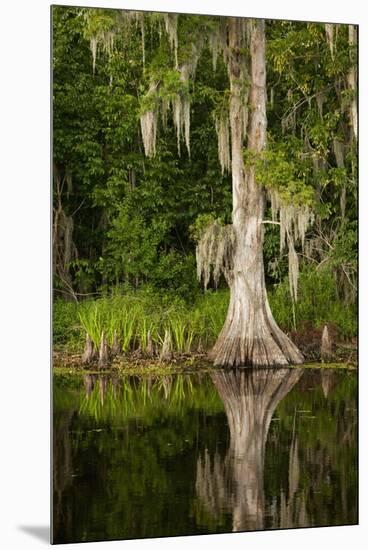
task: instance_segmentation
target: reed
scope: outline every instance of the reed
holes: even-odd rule
[[[204,350],[212,345],[216,339],[225,318],[228,298],[228,293],[213,293],[209,292],[199,297],[193,304],[189,305],[179,301],[172,303],[165,297],[155,296],[145,293],[136,292],[124,295],[120,295],[82,302],[76,307],[77,315],[76,324],[79,328],[80,336],[80,348],[88,335],[92,341],[95,349],[100,349],[102,333],[106,339],[107,343],[114,356],[119,352],[126,354],[133,352],[139,352],[147,356],[160,356],[164,343],[166,334],[170,340],[171,352],[179,354],[188,354],[200,348]]]
[[[101,341],[102,332],[103,332],[101,316],[98,306],[97,302],[88,307],[84,307],[82,306],[78,312],[78,315],[81,326],[91,339],[95,347],[99,348]]]

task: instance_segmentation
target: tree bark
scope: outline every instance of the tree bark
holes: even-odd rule
[[[160,356],[160,360],[166,362],[164,361],[169,361],[171,360],[173,355],[172,352],[172,343],[170,333],[169,331],[165,330],[164,340],[163,343],[162,350]]]
[[[244,118],[243,113],[242,90],[244,83],[240,58],[240,19],[229,18],[229,71],[231,98],[230,103],[230,114],[233,210],[232,218],[235,235],[235,245],[233,271],[230,283],[230,301],[226,321],[211,354],[215,364],[227,367],[238,366],[281,366],[289,364],[300,364],[303,360],[302,354],[277,325],[272,315],[268,302],[265,283],[263,257],[263,219],[265,204],[264,190],[256,183],[254,166],[244,164],[243,153]],[[248,105],[249,109],[247,135],[249,153],[259,154],[265,147],[267,122],[266,108],[265,24],[263,20],[253,20],[249,25],[250,51],[250,91]]]
[[[107,341],[105,336],[103,332],[102,331],[101,337],[101,341],[99,350],[99,354],[98,367],[100,368],[104,368],[108,365],[108,361],[109,351]]]
[[[88,334],[86,334],[86,340],[84,350],[82,357],[82,362],[83,364],[87,364],[91,363],[94,359],[96,354],[96,351],[92,340]]]
[[[353,133],[355,139],[357,139],[358,129],[358,115],[356,93],[357,82],[356,67],[355,61],[349,70],[348,77],[348,85],[354,95],[351,101],[350,111],[351,125]],[[353,25],[349,25],[348,34],[349,32],[349,45],[352,49],[356,48],[357,42],[357,28]]]
[[[321,339],[321,358],[323,362],[331,360],[332,354],[332,343],[329,331],[327,325],[324,325],[324,326]]]

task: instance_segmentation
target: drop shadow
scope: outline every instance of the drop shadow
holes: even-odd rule
[[[50,527],[48,526],[25,526],[21,525],[23,526],[18,526],[18,529],[48,544],[50,544]]]

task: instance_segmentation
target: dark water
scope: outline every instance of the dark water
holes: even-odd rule
[[[107,376],[55,376],[54,385],[54,543],[60,543],[285,528],[351,524],[357,523],[357,444],[356,375],[353,371],[282,369],[281,370],[202,373],[146,378],[129,377],[120,379]]]

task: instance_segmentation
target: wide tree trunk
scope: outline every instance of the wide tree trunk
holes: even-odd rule
[[[242,87],[244,83],[240,61],[240,20],[232,17],[229,21],[229,73],[231,94],[230,105],[230,118],[232,162],[233,227],[235,234],[235,244],[233,272],[230,282],[230,303],[225,323],[211,354],[215,364],[223,366],[277,366],[302,363],[303,357],[297,348],[279,328],[272,315],[268,302],[265,284],[263,256],[263,242],[264,236],[263,219],[265,204],[264,190],[256,183],[254,167],[250,163],[245,166],[243,156],[243,134],[247,134],[247,148],[250,154],[260,153],[265,147],[267,122],[266,109],[265,24],[263,20],[253,20],[249,26],[250,44],[250,89],[248,105],[248,127],[244,129],[244,110],[242,98]]]

